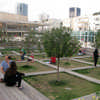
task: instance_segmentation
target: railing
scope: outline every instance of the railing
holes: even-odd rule
[[[7,32],[29,32],[29,30],[27,29],[7,29]]]

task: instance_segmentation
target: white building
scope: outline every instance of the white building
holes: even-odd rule
[[[40,23],[44,25],[42,26],[40,26],[38,30],[40,31],[45,30],[43,31],[47,30],[51,30],[53,28],[59,28],[61,24],[62,21],[58,19],[47,19],[49,20],[45,21],[42,23]]]
[[[76,37],[80,42],[83,48],[84,47],[90,47],[88,48],[92,47],[92,46],[95,41],[95,33],[93,32],[96,32],[99,28],[100,30],[99,24],[100,26],[99,22],[100,23],[99,21],[96,21],[100,19],[100,16],[79,16],[77,17],[69,18],[64,20],[63,23],[64,26],[67,27],[71,28],[73,31],[72,36]]]

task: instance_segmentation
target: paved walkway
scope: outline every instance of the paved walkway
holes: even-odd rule
[[[69,70],[75,71],[73,70],[78,70],[87,69],[96,68],[93,66],[88,66],[86,67],[82,67],[72,68]],[[100,67],[100,65],[98,66],[96,67]]]
[[[49,99],[34,88],[32,87],[24,81],[22,81],[22,86],[25,88],[21,89],[21,90],[14,86],[15,87],[9,87],[5,86],[5,84],[4,83],[0,83],[0,100],[49,100]],[[0,78],[2,76],[1,72],[0,74]]]
[[[89,64],[93,65],[93,63],[84,61],[82,60],[77,59],[73,58],[71,60],[82,63]]]
[[[49,100],[47,97],[42,94],[37,90],[24,81],[23,80],[23,85],[24,89],[21,91],[31,99],[29,100]]]
[[[68,70],[64,70],[66,73],[79,77],[88,81],[95,83],[100,84],[100,80],[99,80],[95,78],[90,77],[85,75],[79,74],[79,73]]]
[[[87,58],[92,56],[79,56],[77,57],[71,57],[75,59],[82,58]]]
[[[31,100],[27,97],[29,96],[23,95],[25,94],[18,89],[19,88],[13,87],[9,87],[5,86],[5,84],[4,83],[0,83],[0,100]],[[2,77],[2,74],[0,72],[0,77]]]
[[[87,95],[79,98],[73,99],[74,100],[97,100],[96,93],[92,93],[94,94]]]
[[[57,70],[52,70],[54,71],[47,71],[37,72],[29,73],[25,73],[25,76],[32,76],[35,75],[33,76],[37,75],[41,75],[50,74],[57,73]],[[59,71],[62,72],[64,71]]]

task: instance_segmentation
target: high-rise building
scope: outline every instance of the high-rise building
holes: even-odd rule
[[[17,14],[25,16],[28,16],[28,5],[24,3],[19,3],[17,6]]]
[[[81,9],[76,7],[71,7],[69,10],[69,17],[72,18],[78,16],[82,15],[81,14]]]

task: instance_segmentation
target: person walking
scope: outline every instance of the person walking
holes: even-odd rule
[[[98,50],[97,47],[93,53],[94,65],[96,67],[98,60],[99,55],[98,54]]]
[[[24,46],[21,50],[21,60],[24,60],[24,55],[25,57],[26,52],[24,48]]]

